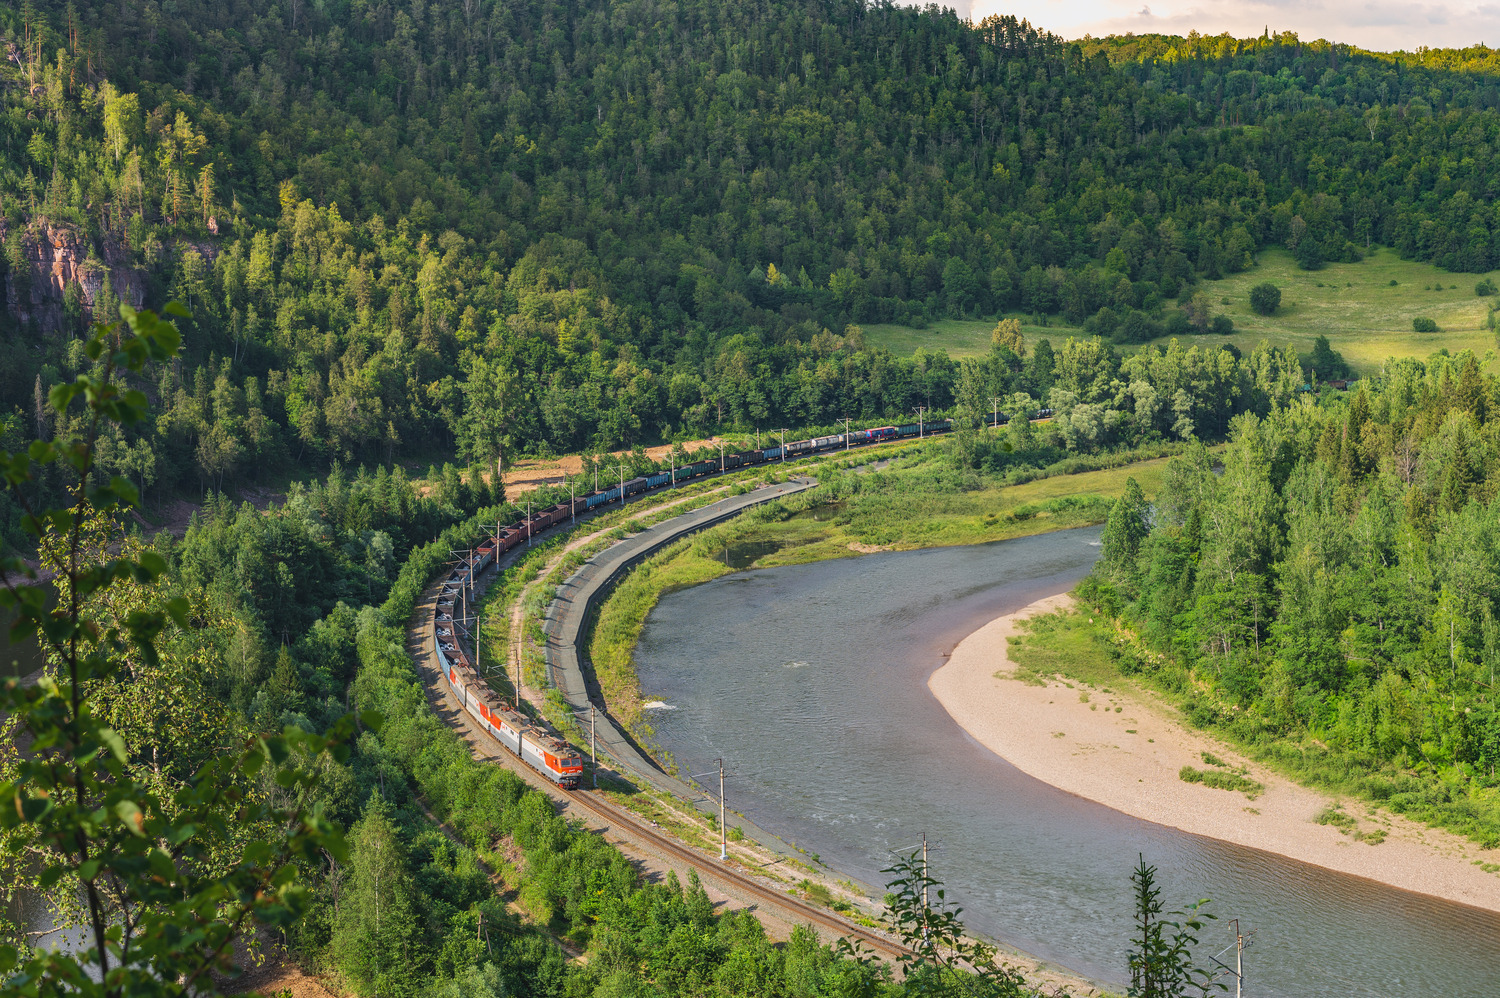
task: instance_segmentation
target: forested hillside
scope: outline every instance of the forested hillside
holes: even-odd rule
[[[1313,783],[1361,793],[1394,809],[1448,825],[1493,846],[1500,842],[1500,818],[1494,789],[1500,782],[1500,724],[1494,664],[1499,642],[1496,566],[1500,561],[1500,498],[1495,491],[1500,384],[1470,361],[1427,371],[1414,362],[1392,364],[1377,388],[1281,407],[1269,418],[1239,418],[1217,476],[1206,451],[1172,461],[1154,507],[1122,501],[1111,518],[1089,599],[1129,622],[1132,639],[1119,641],[1114,653],[1127,672],[1145,673],[1184,698],[1195,722],[1227,731]]]
[[[1357,257],[1371,239],[1453,269],[1484,269],[1500,258],[1490,186],[1496,97],[1485,52],[1391,58],[1293,39],[1141,39],[1069,45],[1006,17],[971,26],[938,11],[865,3],[364,3],[28,3],[0,11],[6,37],[0,160],[7,270],[6,334],[15,360],[0,373],[4,411],[32,421],[36,383],[78,367],[67,341],[90,316],[112,316],[114,303],[182,299],[194,311],[186,363],[155,385],[158,426],[114,451],[117,468],[164,487],[230,486],[252,468],[338,457],[371,461],[438,447],[489,462],[508,446],[556,451],[631,444],[678,432],[888,417],[919,403],[947,405],[952,365],[863,350],[857,323],[1009,309],[1056,313],[1124,341],[1198,329],[1175,302],[1197,279],[1247,267],[1261,246],[1290,245],[1306,265]]]

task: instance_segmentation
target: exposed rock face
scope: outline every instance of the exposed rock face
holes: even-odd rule
[[[44,333],[55,334],[66,328],[64,301],[69,283],[78,285],[82,303],[91,310],[102,294],[107,274],[114,293],[121,301],[139,308],[144,304],[145,282],[142,272],[128,264],[126,252],[118,242],[107,239],[103,241],[103,259],[89,257],[88,248],[72,227],[32,224],[22,234],[23,253],[29,265],[29,289],[20,286],[15,273],[8,275],[5,291],[7,309],[22,322],[34,321]],[[0,241],[8,237],[0,223]],[[102,320],[116,318],[101,316],[94,317]]]

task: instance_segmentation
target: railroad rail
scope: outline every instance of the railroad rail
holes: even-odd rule
[[[526,765],[489,733],[474,725],[445,683],[433,647],[432,608],[442,585],[434,585],[422,596],[408,631],[408,646],[421,677],[430,704],[441,720],[463,737],[482,758],[501,764],[522,776],[533,787],[545,790],[555,801],[587,811],[628,838],[669,859],[692,868],[711,881],[732,888],[729,892],[776,910],[792,922],[807,922],[824,931],[820,935],[858,939],[881,957],[892,961],[910,953],[906,947],[883,933],[806,902],[766,884],[750,874],[732,868],[642,823],[634,814],[589,790],[562,791]]]
[[[888,958],[898,958],[912,953],[908,948],[883,934],[765,885],[694,851],[673,839],[646,827],[627,811],[588,791],[581,789],[572,792],[573,798],[600,817],[629,829],[632,836],[649,843],[652,847],[718,879],[733,881],[737,889],[805,920],[821,926],[840,936],[854,936]]]

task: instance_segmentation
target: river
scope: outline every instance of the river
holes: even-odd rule
[[[1207,953],[1229,944],[1228,918],[1255,933],[1246,955],[1245,994],[1293,998],[1313,995],[1474,998],[1500,993],[1500,917],[1142,821],[1054,789],[1022,773],[966,735],[931,696],[925,682],[958,640],[997,615],[1014,611],[1083,577],[1098,555],[1098,528],[1088,528],[972,547],[881,554],[735,574],[664,597],[647,620],[636,656],[644,695],[672,706],[650,715],[659,741],[687,772],[706,772],[721,755],[727,761],[729,805],[847,875],[878,885],[896,852],[917,845],[924,831],[936,848],[930,862],[972,929],[1123,990],[1132,911],[1129,874],[1139,854],[1156,867],[1169,909],[1208,896],[1219,919],[1205,935]]]

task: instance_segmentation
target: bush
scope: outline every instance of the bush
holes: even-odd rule
[[[1426,317],[1413,318],[1413,330],[1420,333],[1430,333],[1438,331],[1438,327],[1436,323],[1433,319]]]
[[[1190,783],[1199,783],[1212,788],[1246,793],[1252,800],[1265,789],[1262,784],[1238,772],[1227,772],[1220,770],[1201,770],[1185,765],[1179,772],[1179,777],[1182,781]]]
[[[1167,314],[1164,327],[1164,333],[1169,336],[1182,337],[1194,334],[1198,331],[1184,311],[1174,309]]]
[[[1261,315],[1269,316],[1275,313],[1281,302],[1281,290],[1273,284],[1266,282],[1253,287],[1250,291],[1249,299],[1252,310]]]
[[[1300,269],[1311,271],[1321,270],[1324,265],[1325,261],[1321,246],[1315,239],[1304,237],[1298,244],[1294,255]]]
[[[1227,316],[1221,314],[1213,317],[1210,326],[1211,331],[1214,335],[1225,336],[1231,335],[1234,329],[1233,321]]]
[[[1495,295],[1500,290],[1492,279],[1487,278],[1476,284],[1475,295],[1483,297]]]

